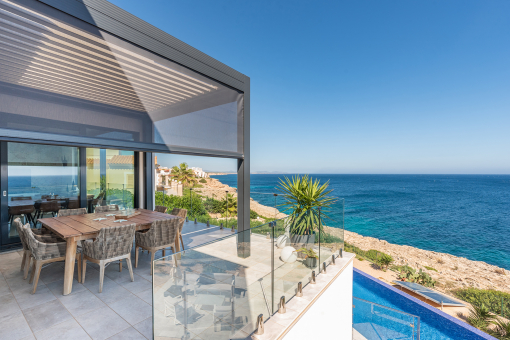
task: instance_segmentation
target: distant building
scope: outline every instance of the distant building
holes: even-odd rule
[[[202,170],[204,169],[196,167],[193,167],[191,168],[197,177],[202,178],[207,178],[209,177],[207,173]]]
[[[182,196],[183,187],[182,183],[176,180],[171,173],[171,169],[164,167],[159,167],[155,169],[155,187],[156,191],[163,192],[168,195],[173,195]]]

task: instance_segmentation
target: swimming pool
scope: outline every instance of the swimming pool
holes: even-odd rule
[[[365,300],[406,313],[420,317],[420,340],[472,340],[495,339],[487,334],[449,315],[382,282],[354,268],[353,285],[353,296],[357,298]],[[363,319],[362,313],[367,313],[366,309],[360,308],[353,308],[353,317],[355,330],[357,320]],[[375,337],[372,339],[413,339],[410,337],[402,336],[400,337]],[[383,320],[382,325],[387,322]]]

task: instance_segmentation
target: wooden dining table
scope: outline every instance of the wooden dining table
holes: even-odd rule
[[[105,228],[136,223],[136,231],[149,229],[152,223],[158,220],[180,218],[180,217],[144,209],[134,209],[141,214],[128,218],[122,222],[115,222],[115,216],[105,216],[122,212],[118,211],[109,211],[109,212],[67,216],[63,217],[43,218],[38,220],[42,226],[62,238],[66,240],[67,244],[66,252],[64,280],[63,295],[67,295],[72,292],[72,288],[76,256],[77,244],[78,241],[93,239],[98,236],[100,229]],[[180,252],[179,237],[179,230],[177,230],[175,238],[175,252]],[[99,221],[98,218],[107,218]]]

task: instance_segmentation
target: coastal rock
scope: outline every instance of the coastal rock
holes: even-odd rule
[[[510,293],[509,276],[507,276],[505,270],[481,261],[474,261],[449,254],[425,250],[407,246],[392,244],[384,240],[380,240],[370,237],[365,237],[356,233],[345,230],[344,233],[345,241],[363,250],[367,250],[374,249],[389,254],[395,259],[394,264],[399,265],[407,264],[417,269],[422,269],[431,275],[438,283],[435,288],[449,294],[455,289],[471,287],[483,289],[493,289],[505,292]],[[341,230],[336,228],[325,227],[329,233],[341,237]],[[424,266],[433,268],[438,271],[428,270]]]
[[[227,192],[237,198],[237,189],[222,183],[217,179],[211,178],[206,178],[207,183],[200,183],[202,186],[202,188],[197,189],[202,196],[213,198],[220,200],[226,197]],[[250,203],[250,209],[254,211],[258,214],[263,217],[270,218],[283,218],[287,216],[286,214],[282,213],[276,208],[262,205],[251,198]]]

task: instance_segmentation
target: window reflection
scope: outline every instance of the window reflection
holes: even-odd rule
[[[114,204],[119,205],[120,209],[134,208],[134,195],[135,185],[134,162],[134,152],[117,150],[88,148],[87,153],[87,195],[90,213],[94,211],[94,207],[98,205],[107,205]]]
[[[75,147],[69,147],[9,142],[8,147],[8,193],[9,237],[17,237],[17,230],[9,228],[15,217],[21,217],[23,223],[30,223],[34,226],[36,219],[44,217],[55,216],[60,209],[72,209],[80,207],[79,196],[79,149]]]

